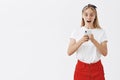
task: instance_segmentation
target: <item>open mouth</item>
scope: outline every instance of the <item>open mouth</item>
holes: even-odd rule
[[[86,21],[89,23],[91,23],[91,21]]]

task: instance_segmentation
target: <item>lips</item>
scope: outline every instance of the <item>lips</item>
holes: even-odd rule
[[[89,23],[92,21],[87,21]]]

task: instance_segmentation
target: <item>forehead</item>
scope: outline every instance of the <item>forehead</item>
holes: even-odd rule
[[[95,11],[91,8],[88,8],[84,10],[83,13],[93,13],[94,15]]]

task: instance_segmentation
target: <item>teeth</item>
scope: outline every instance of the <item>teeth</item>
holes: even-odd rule
[[[88,21],[86,22],[90,22],[92,21]]]

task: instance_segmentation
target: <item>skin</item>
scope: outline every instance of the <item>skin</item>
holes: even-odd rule
[[[107,56],[107,41],[105,41],[101,43],[100,43],[95,39],[93,34],[89,34],[91,35],[84,35],[80,40],[76,41],[76,40],[71,38],[70,41],[68,48],[67,53],[69,56],[73,54],[75,53],[73,52],[77,52],[76,51],[83,43],[88,41],[89,40],[94,44],[96,48],[100,51],[103,56]],[[85,26],[88,26],[85,28],[88,28],[93,29],[94,27],[93,28],[93,24],[95,17],[95,12],[91,9],[89,8],[83,12],[82,17],[83,18],[85,22]],[[89,21],[91,22],[86,22]]]

